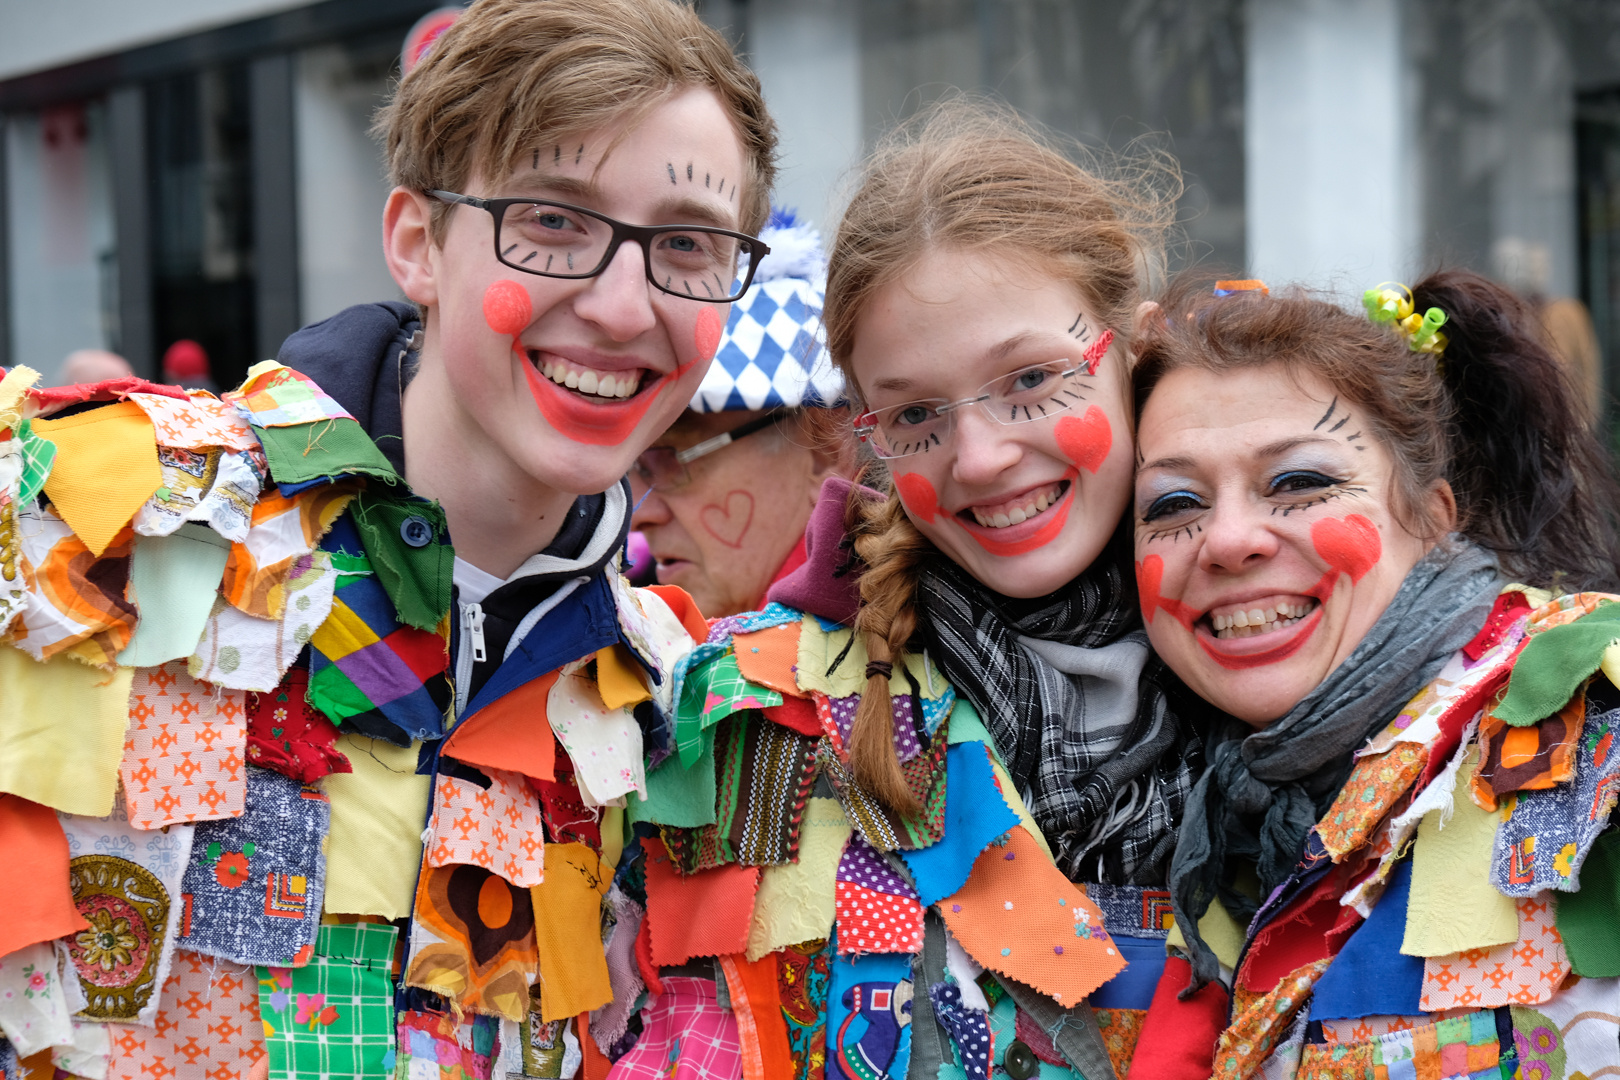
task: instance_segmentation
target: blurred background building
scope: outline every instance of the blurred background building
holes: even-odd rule
[[[1547,303],[1548,322],[1595,387],[1620,392],[1620,2],[1612,0],[791,0],[701,0],[703,15],[735,40],[760,75],[786,141],[779,201],[827,227],[836,219],[841,183],[870,141],[895,121],[953,89],[994,93],[1057,131],[1114,149],[1149,134],[1185,167],[1187,256],[1279,282],[1299,280],[1349,293],[1442,264],[1482,269]],[[0,156],[0,364],[26,362],[49,373],[75,348],[111,348],[148,375],[178,339],[200,342],[225,387],[295,328],[355,302],[398,295],[380,257],[379,220],[386,189],[369,119],[397,76],[406,33],[434,0],[0,0]]]

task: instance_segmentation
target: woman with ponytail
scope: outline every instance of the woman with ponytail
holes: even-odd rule
[[[1531,313],[1507,291],[1472,273],[1450,270],[1416,284],[1369,289],[1363,315],[1312,297],[1177,286],[1149,326],[1134,375],[1139,457],[1134,504],[1137,573],[1150,641],[1179,678],[1229,718],[1210,727],[1206,770],[1189,799],[1170,873],[1180,961],[1169,967],[1154,1006],[1233,998],[1227,1023],[1211,1051],[1159,1063],[1154,1077],[1343,1076],[1463,1076],[1596,1074],[1619,1060],[1620,989],[1612,929],[1620,915],[1620,838],[1608,824],[1620,783],[1620,758],[1607,751],[1620,708],[1606,649],[1620,634],[1612,590],[1620,585],[1619,494],[1610,465]]]

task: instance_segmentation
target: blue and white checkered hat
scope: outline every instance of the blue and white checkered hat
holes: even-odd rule
[[[818,231],[796,220],[792,212],[775,208],[760,238],[772,248],[746,294],[732,305],[731,314],[715,358],[689,407],[698,413],[795,407],[829,407],[845,403],[843,381],[824,345],[821,320],[827,268]]]

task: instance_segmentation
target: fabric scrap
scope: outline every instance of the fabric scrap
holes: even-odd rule
[[[6,873],[16,881],[28,883],[27,887],[14,890],[7,903],[5,918],[0,921],[0,959],[29,946],[88,929],[88,924],[75,905],[69,885],[69,846],[58,817],[50,808],[14,795],[0,795],[0,852],[4,852]]]
[[[126,597],[134,536],[126,530],[113,536],[97,558],[54,510],[36,503],[22,508],[16,518],[22,558],[29,570],[27,603],[22,613],[15,618],[9,631],[14,644],[38,661],[68,654],[87,664],[110,669],[132,637],[137,619],[137,607]]]
[[[496,1058],[500,1024],[497,1018],[472,1014],[460,1023],[454,1015],[440,1012],[399,1009],[396,1013],[398,1059],[393,1076],[419,1080],[489,1080]]]
[[[542,1020],[561,1020],[600,1008],[615,1000],[604,951],[593,947],[602,940],[602,903],[611,882],[611,874],[594,851],[581,843],[549,844],[544,850],[545,880],[531,889],[539,967],[540,997]]]
[[[946,756],[946,797],[944,834],[938,843],[900,854],[913,878],[922,903],[929,906],[959,890],[965,884],[978,856],[992,840],[1019,825],[1018,816],[1009,808],[994,775],[988,748],[982,743],[961,743],[949,746]]]
[[[827,1009],[826,1080],[902,1080],[906,1077],[911,1047],[912,982],[910,956],[869,954],[856,957],[838,956],[832,961]]]
[[[915,888],[886,864],[882,856],[857,836],[851,836],[838,866],[835,900],[838,950],[842,954],[867,952],[915,954],[921,950],[923,939],[923,910]]]
[[[1540,721],[1564,708],[1584,681],[1599,669],[1605,649],[1620,636],[1620,603],[1599,602],[1591,611],[1576,619],[1535,633],[1532,615],[1533,633],[1515,664],[1506,694],[1491,713],[1510,726],[1526,726]]]
[[[1562,709],[1534,725],[1513,728],[1487,711],[1480,724],[1481,755],[1472,779],[1473,800],[1485,810],[1494,810],[1502,796],[1521,791],[1550,789],[1574,778],[1577,737],[1582,730],[1586,709],[1585,695],[1577,695]]]
[[[355,502],[352,517],[367,556],[400,624],[431,634],[450,614],[455,556],[449,540],[446,513],[439,504],[379,485],[362,490]],[[427,541],[419,545],[406,539],[407,534]]]
[[[971,1080],[989,1080],[994,1050],[988,1015],[984,1010],[969,1007],[963,1003],[961,987],[954,982],[940,982],[929,988],[930,1003],[937,1018],[950,1036],[965,1074]]]
[[[1229,995],[1219,980],[1207,983],[1185,1001],[1178,996],[1191,982],[1191,965],[1182,955],[1172,955],[1168,959],[1141,1029],[1131,1067],[1138,1077],[1157,1079],[1161,1077],[1206,1079],[1212,1073],[1214,1047],[1227,1023]]]
[[[692,958],[743,952],[746,948],[760,875],[759,868],[736,865],[720,867],[685,876],[679,874],[662,842],[650,839],[642,841],[646,855],[647,921],[650,927],[653,959],[660,967],[683,964]],[[703,911],[703,919],[693,919],[692,912]]]
[[[133,669],[119,668],[107,673],[59,656],[39,664],[18,649],[0,647],[0,790],[64,812],[99,818],[112,813],[129,714]]]
[[[1620,709],[1602,705],[1595,696],[1586,702],[1585,719],[1578,741],[1575,781],[1547,790],[1528,790],[1517,792],[1496,833],[1490,879],[1497,889],[1510,897],[1528,897],[1547,889],[1573,892],[1579,888],[1579,871],[1591,846],[1606,827],[1620,793],[1620,753],[1613,752],[1615,726],[1620,723]]]
[[[128,399],[138,405],[152,422],[158,446],[195,450],[217,448],[240,451],[257,449],[259,444],[251,428],[233,407],[212,394],[202,391],[189,391],[184,399],[157,394],[138,392],[129,394]]]
[[[1315,827],[1329,855],[1337,862],[1366,845],[1380,824],[1388,817],[1392,807],[1412,786],[1428,763],[1429,753],[1425,745],[1402,741],[1382,753],[1361,757],[1356,763],[1332,805]]]
[[[1422,1011],[1431,1013],[1457,1008],[1492,1008],[1510,1004],[1539,1005],[1553,997],[1571,970],[1556,924],[1551,893],[1518,900],[1519,933],[1514,944],[1425,959],[1423,991],[1420,1004]]]
[[[0,1031],[22,1058],[72,1040],[71,1008],[58,952],[54,942],[46,941],[24,946],[0,957]],[[76,978],[76,973],[69,969],[68,976]]]
[[[654,1080],[668,1076],[694,1080],[738,1080],[742,1075],[741,1047],[734,1013],[718,1004],[714,982],[705,978],[666,976],[664,992],[651,999],[642,1013],[643,1032],[636,1045],[615,1063],[608,1075],[609,1080]]]
[[[131,826],[122,798],[118,798],[107,817],[91,817],[63,814],[60,818],[71,856],[69,881],[76,906],[90,926],[66,940],[87,1004],[79,1014],[81,1019],[131,1022],[149,1028],[156,1022],[161,989],[168,975],[182,918],[181,882],[192,847],[194,825],[175,825],[150,833]]]
[[[243,761],[246,733],[243,693],[214,687],[190,677],[184,660],[172,660],[159,666],[138,669],[133,675],[129,701],[129,725],[119,772],[131,822],[140,829],[160,829],[168,825],[240,816],[245,806],[248,780]]]
[[[812,1080],[823,1075],[826,1050],[826,1007],[830,984],[830,967],[833,947],[830,941],[817,940],[804,942],[776,951],[778,978],[778,997],[786,1024],[793,1067],[791,1080]]]
[[[124,1024],[106,1024],[112,1043],[106,1080],[150,1080],[163,1076],[245,1077],[266,1052],[256,976],[252,968],[181,950],[176,953],[169,976],[162,987],[157,1027],[150,1029]]]
[[[280,619],[287,601],[286,578],[295,571],[299,560],[310,553],[356,495],[353,485],[322,485],[289,499],[270,489],[262,493],[253,508],[251,523],[246,540],[232,544],[220,585],[221,595],[240,611],[266,619]]]
[[[585,676],[582,665],[567,665],[553,686],[547,699],[547,715],[552,729],[574,765],[576,781],[587,808],[610,804],[632,791],[644,797],[647,793],[641,728],[627,708],[607,709],[592,679]]]
[[[261,428],[307,425],[323,420],[353,417],[311,379],[300,372],[271,359],[252,365],[239,389],[220,394],[223,401],[234,408],[248,424]]]
[[[328,912],[396,919],[410,916],[422,854],[421,825],[428,815],[432,778],[416,773],[419,744],[402,747],[363,735],[344,733],[336,745],[353,766],[353,772],[329,775],[323,783],[332,809],[324,903]]]
[[[1411,1014],[1420,1011],[1419,1001],[1423,983],[1423,958],[1401,954],[1401,943],[1408,921],[1408,908],[1413,876],[1411,859],[1399,863],[1385,892],[1364,923],[1349,938],[1315,986],[1310,1019],[1343,1018],[1381,1014]]]
[[[791,1076],[794,1065],[787,1024],[779,996],[779,976],[776,956],[770,955],[752,963],[737,955],[719,957],[737,1026],[744,1080],[774,1080]]]
[[[512,770],[537,781],[553,781],[557,740],[546,718],[547,701],[558,674],[554,671],[531,680],[460,720],[446,738],[441,752],[475,767]]]
[[[801,697],[809,696],[799,687],[796,671],[802,622],[795,622],[736,635],[732,642],[737,665],[744,678],[788,696]]]
[[[621,643],[598,650],[594,657],[597,688],[605,707],[611,709],[629,708],[653,697],[645,682],[645,675]]]
[[[1167,955],[1162,939],[1137,937],[1111,933],[1110,937],[1126,961],[1126,967],[1090,995],[1089,1004],[1095,1009],[1112,1009],[1117,1011],[1145,1013],[1151,1004],[1166,963]]]
[[[635,943],[645,916],[645,908],[615,886],[610,889],[604,903],[604,910],[611,913],[611,923],[603,950],[613,999],[592,1013],[589,1024],[590,1033],[605,1054],[625,1035],[637,999],[645,988],[634,953]]]
[[[138,668],[154,666],[190,656],[197,648],[229,554],[229,543],[207,526],[187,524],[168,537],[141,537],[134,545],[130,566],[129,592],[140,614],[129,644],[117,655],[119,664]]]
[[[1065,1006],[1075,1005],[1121,970],[1126,963],[1103,928],[1102,915],[1080,890],[1043,856],[1028,831],[1019,826],[1009,832],[1006,847],[992,845],[980,854],[964,888],[936,905],[954,937],[982,966],[1020,981]]]
[[[330,803],[322,791],[273,771],[248,767],[246,808],[240,817],[198,823],[183,886],[180,946],[185,949],[246,964],[281,965],[302,964],[315,943],[320,926],[326,869],[324,845],[330,826]]]
[[[835,922],[835,880],[844,847],[853,830],[837,799],[810,798],[801,830],[799,858],[795,863],[767,867],[763,870],[750,924],[746,956],[751,961],[791,945],[827,937]]]
[[[391,972],[397,929],[389,925],[359,923],[321,927],[313,961],[304,968],[260,967],[257,971],[262,1022],[271,1080],[296,1080],[307,1076],[382,1079],[392,1074],[396,1036]]]
[[[465,1010],[521,1020],[528,1011],[530,985],[535,981],[538,960],[535,922],[531,893],[480,867],[459,864],[436,868],[424,867],[418,880],[409,955],[404,983],[441,994]]]
[[[1559,893],[1556,900],[1556,928],[1565,945],[1572,971],[1587,978],[1620,976],[1620,935],[1615,932],[1615,914],[1620,911],[1620,831],[1609,830],[1596,842],[1583,867],[1581,889],[1573,893]]]
[[[1274,990],[1257,998],[1245,1009],[1235,1010],[1230,1024],[1220,1034],[1214,1053],[1213,1080],[1240,1080],[1251,1075],[1288,1033],[1294,1022],[1295,1015],[1310,997],[1312,989],[1332,961],[1323,958],[1301,968],[1280,982]],[[1133,1062],[1133,1070],[1141,1067]]]
[[[221,600],[216,601],[195,653],[188,659],[188,671],[196,678],[228,688],[265,692],[273,691],[332,610],[333,591],[338,576],[329,553],[317,551],[299,559],[283,583],[285,602],[282,617],[273,621],[252,616]]]
[[[353,476],[370,477],[389,484],[400,484],[400,478],[385,456],[358,422],[342,418],[288,427],[254,427],[254,433],[259,437],[271,477],[278,486],[291,489]]]
[[[1511,1008],[1514,1045],[1518,1052],[1520,1075],[1527,1080],[1561,1077],[1612,1075],[1620,1058],[1620,981],[1613,978],[1583,978],[1567,986],[1553,999],[1534,1008],[1516,1005]]]
[[[307,697],[308,673],[306,668],[295,666],[288,670],[280,685],[268,693],[247,692],[246,696],[247,732],[247,761],[257,767],[271,769],[300,782],[311,783],[331,773],[347,773],[353,771],[350,762],[336,747],[338,734],[333,723],[310,704]]]
[[[1084,886],[1088,897],[1102,913],[1105,928],[1112,936],[1127,935],[1140,938],[1152,938],[1163,941],[1175,923],[1170,890],[1138,886],[1089,883]]]
[[[1414,848],[1411,891],[1401,952],[1409,956],[1437,956],[1513,943],[1518,937],[1518,916],[1514,901],[1491,886],[1489,870],[1499,815],[1480,809],[1467,795],[1472,763],[1477,760],[1477,751],[1472,750],[1455,777],[1449,822],[1441,810],[1430,811],[1421,819]]]
[[[137,403],[124,401],[56,420],[32,420],[33,433],[56,444],[58,455],[43,487],[55,508],[93,557],[100,557],[142,505],[162,485],[153,424]]]
[[[159,446],[158,457],[163,483],[131,519],[134,532],[143,537],[169,536],[189,522],[207,527],[229,543],[246,542],[254,510],[267,475],[263,456],[255,444],[252,450],[234,451],[212,450],[204,452]]]
[[[433,814],[429,820],[426,862],[429,867],[441,867],[455,863],[473,864],[500,875],[517,887],[538,886],[545,878],[544,827],[539,797],[522,774],[499,770],[477,771],[467,767],[468,771],[486,777],[488,786],[481,786],[471,779],[441,772],[435,782]],[[574,1009],[560,1015],[574,1015],[582,1010]]]
[[[627,798],[630,820],[684,828],[694,828],[715,824],[716,780],[713,742],[711,741],[689,768],[683,765],[678,755],[671,755],[646,774],[646,798],[632,792]]]

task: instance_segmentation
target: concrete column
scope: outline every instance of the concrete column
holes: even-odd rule
[[[1245,111],[1247,249],[1250,272],[1274,285],[1301,282],[1354,295],[1380,281],[1411,276],[1419,254],[1420,164],[1415,145],[1414,78],[1403,49],[1403,19],[1410,10],[1394,0],[1250,0],[1247,36]]]
[[[793,208],[818,226],[828,244],[842,204],[838,187],[858,160],[862,151],[859,16],[856,0],[753,0],[747,5],[748,23],[746,38],[749,62],[761,79],[768,104],[779,125],[782,137],[781,171],[773,203]]]

